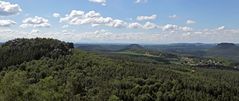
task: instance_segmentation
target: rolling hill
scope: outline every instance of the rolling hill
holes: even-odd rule
[[[228,59],[233,60],[237,62],[239,62],[239,46],[235,45],[237,44],[229,43],[221,43],[219,44],[214,47],[210,49],[206,52],[206,56],[210,56],[223,57]]]
[[[131,44],[122,49],[118,50],[120,52],[129,52],[142,53],[142,54],[148,51],[147,49],[146,49],[142,46],[138,44]]]

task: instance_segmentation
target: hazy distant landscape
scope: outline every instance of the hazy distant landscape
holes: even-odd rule
[[[0,101],[239,101],[239,4],[239,0],[127,0],[0,0]]]
[[[175,54],[184,55],[188,55],[202,57],[211,57],[209,56],[220,57],[224,58],[237,62],[239,62],[239,46],[238,44],[230,43],[224,43],[212,44],[194,43],[180,43],[176,44],[172,44],[150,45],[144,45],[136,44],[148,50],[165,52]],[[75,47],[86,51],[103,52],[112,52],[121,50],[130,45],[131,44],[75,44]]]

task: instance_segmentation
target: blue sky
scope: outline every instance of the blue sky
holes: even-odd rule
[[[24,37],[28,38],[37,37],[47,37],[54,38],[66,41],[90,43],[167,43],[193,43],[198,42],[207,43],[230,42],[239,43],[239,28],[239,9],[239,0],[219,0],[215,1],[211,0],[5,0],[0,2],[0,41],[4,41],[16,38],[20,38]]]

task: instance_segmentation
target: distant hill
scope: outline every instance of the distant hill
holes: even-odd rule
[[[211,56],[222,57],[239,62],[239,46],[238,44],[228,43],[212,44],[192,43],[178,43],[178,44],[152,45],[148,45],[130,44],[75,44],[75,47],[81,49],[81,50],[99,52],[104,52],[102,53],[109,52],[116,52],[135,53],[144,54],[157,56],[164,57],[177,57],[171,54],[176,54],[189,56],[206,57]]]
[[[138,44],[131,44],[129,45],[124,48],[119,50],[119,51],[124,52],[131,52],[141,53],[145,54],[143,53],[148,52],[148,50],[142,46]]]
[[[74,46],[83,50],[89,51],[94,50],[104,50],[105,48],[100,45],[83,45],[77,44]]]
[[[225,50],[230,49],[239,49],[239,48],[236,44],[230,43],[222,43],[218,44],[215,48],[220,49],[227,49]]]
[[[207,50],[216,46],[216,44],[210,44],[194,43],[180,43],[176,44],[172,44],[158,45],[145,45],[146,48],[152,50],[161,51],[169,53],[174,53],[181,54],[190,55],[199,56],[203,56],[205,54],[206,50]]]
[[[221,44],[217,44],[216,46],[212,48],[207,51],[206,55],[211,56],[215,56],[224,57],[228,59],[234,60],[238,62],[239,62],[239,46],[235,45],[237,44],[229,43],[219,43]]]
[[[178,56],[174,54],[165,52],[157,51],[158,50],[153,50],[146,48],[145,47],[138,44],[132,44],[127,46],[123,49],[119,50],[120,53],[132,54],[132,53],[145,56],[150,57],[156,57],[158,59],[163,60],[167,60],[174,59],[178,58]]]
[[[128,45],[119,45],[113,44],[115,45],[111,44],[74,44],[74,47],[77,48],[81,49],[82,50],[89,51],[100,52],[117,51],[126,47]]]
[[[138,50],[144,50],[146,49],[142,46],[138,44],[132,44],[127,46],[125,46],[127,47],[121,50],[133,50],[131,51]]]

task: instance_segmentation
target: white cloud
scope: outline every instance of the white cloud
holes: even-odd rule
[[[185,27],[184,25],[184,27],[176,25],[171,24],[167,24],[163,26],[162,25],[162,30],[165,31],[183,31],[187,32],[188,31],[192,31],[192,28],[188,27]]]
[[[128,24],[128,28],[133,29],[146,29],[147,30],[160,28],[157,24],[149,22],[147,22],[143,25],[139,23],[135,22],[134,23],[130,23]]]
[[[136,0],[135,3],[144,3],[148,2],[148,0]]]
[[[9,40],[17,38],[34,38],[38,37],[45,38],[52,38],[61,40],[65,41],[78,42],[92,42],[90,43],[98,42],[102,42],[119,43],[124,42],[122,43],[133,42],[148,42],[146,41],[152,42],[156,42],[160,40],[160,34],[156,34],[138,33],[123,33],[125,32],[119,33],[115,33],[105,30],[101,29],[103,30],[98,30],[89,32],[75,33],[64,30],[63,31],[63,32],[49,32],[39,33],[36,29],[36,32],[35,31],[27,32],[15,30],[0,30],[0,40],[3,41]],[[35,33],[31,33],[31,32],[35,32]],[[64,31],[66,33],[63,33]]]
[[[193,29],[189,27],[183,26],[185,27],[179,27],[180,30],[186,32],[192,31]]]
[[[216,28],[219,30],[224,30],[225,28],[225,26],[221,26],[221,27]]]
[[[63,25],[62,28],[68,28],[70,26],[68,25]]]
[[[68,30],[62,30],[62,33],[68,33]]]
[[[0,20],[0,27],[9,27],[16,24],[16,22],[12,20]]]
[[[101,14],[95,11],[90,11],[84,15],[86,16],[84,17],[88,18],[92,18],[101,17]]]
[[[214,43],[229,42],[237,43],[239,42],[238,39],[239,35],[238,32],[239,34],[239,29],[226,29],[222,30],[214,29],[205,29],[207,30],[202,30],[198,32],[192,32],[191,35],[189,35],[187,40],[184,41],[195,42]]]
[[[46,19],[42,17],[34,16],[36,17],[31,17],[27,18],[21,22],[24,23],[20,25],[20,27],[24,28],[31,27],[35,27],[33,28],[38,27],[50,27],[50,25],[47,19]]]
[[[128,28],[133,29],[138,29],[144,27],[142,25],[136,22],[132,23],[131,22],[128,26]]]
[[[162,27],[163,32],[164,31],[173,31],[178,29],[178,26],[176,25],[168,24]]]
[[[100,26],[100,25],[112,27],[117,28],[129,28],[134,29],[138,28],[147,29],[155,29],[160,27],[156,24],[150,22],[146,22],[144,25],[140,25],[142,24],[136,22],[134,23],[129,23],[119,19],[114,19],[110,17],[104,17],[99,13],[95,11],[90,11],[88,12],[73,10],[71,12],[64,17],[60,18],[60,22],[62,23],[66,23],[72,25],[79,25],[88,24],[92,26],[93,27]],[[151,16],[142,16],[138,18],[141,20],[150,20],[156,19],[157,15],[153,15]]]
[[[126,24],[127,23],[121,20],[117,19],[115,20],[114,20],[107,24],[105,25],[116,28],[121,28],[125,26]]]
[[[197,22],[193,20],[188,20],[187,19],[186,24],[195,24]]]
[[[98,24],[91,24],[92,27],[96,27],[100,25]]]
[[[150,22],[146,22],[143,27],[145,29],[155,29],[160,27],[156,24]]]
[[[88,0],[91,2],[101,4],[102,6],[106,6],[106,0]]]
[[[154,15],[148,16],[137,16],[137,20],[139,21],[148,20],[154,20],[158,17],[157,16],[155,13]]]
[[[175,13],[174,15],[170,15],[169,18],[174,19],[178,18],[178,17]]]
[[[40,33],[40,30],[36,29],[34,29],[29,33],[33,34],[31,33]]]
[[[53,15],[52,16],[56,18],[60,17],[60,14],[58,13],[53,13]]]
[[[12,4],[9,2],[4,1],[0,1],[0,16],[4,16],[15,15],[21,12],[22,10],[18,4]]]
[[[173,32],[175,33],[170,33],[166,31],[159,32],[155,33],[145,32],[132,32],[134,33],[126,32],[112,32],[105,30],[101,30],[86,32],[74,32],[68,31],[67,33],[59,32],[52,32],[48,31],[43,33],[43,32],[39,33],[36,29],[36,31],[30,31],[36,33],[25,32],[21,30],[17,30],[1,29],[0,32],[0,40],[3,41],[9,40],[17,38],[33,38],[38,37],[49,38],[53,38],[65,41],[78,42],[89,42],[93,43],[97,42],[120,43],[151,43],[149,44],[158,43],[179,43],[190,42],[194,43],[198,42],[211,43],[230,42],[237,43],[239,42],[238,38],[239,36],[239,29],[230,29],[220,30],[214,29],[200,30],[187,32],[177,31]]]
[[[119,28],[126,26],[128,24],[125,21],[117,19],[114,19],[110,17],[105,17],[101,16],[101,14],[95,11],[90,11],[86,13],[83,11],[72,10],[69,14],[64,17],[60,19],[60,22],[64,22],[72,25],[76,25],[89,24],[93,26],[103,25],[112,27]]]

